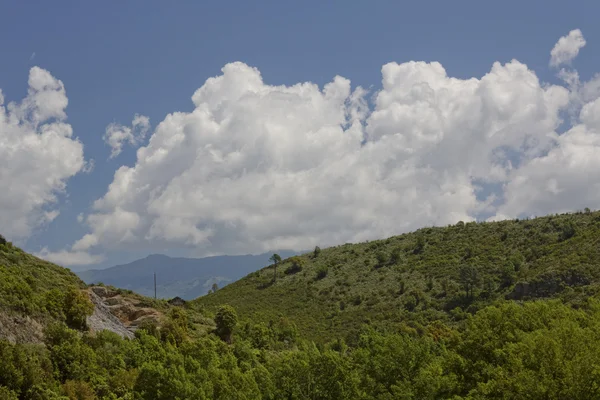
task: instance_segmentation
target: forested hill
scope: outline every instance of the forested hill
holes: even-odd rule
[[[240,281],[193,302],[153,300],[110,287],[91,288],[124,318],[142,311],[157,316],[139,324],[132,340],[109,331],[89,331],[86,320],[93,310],[79,280],[67,270],[35,258],[7,243],[0,243],[0,329],[10,322],[16,330],[0,330],[0,399],[97,400],[255,399],[470,400],[526,398],[551,400],[600,398],[600,348],[599,253],[600,213],[581,213],[528,220],[480,224],[460,224],[445,228],[430,228],[380,241],[325,249],[281,262],[275,283],[272,266],[254,273]],[[18,335],[38,328],[33,336]]]
[[[287,259],[278,266],[277,281],[273,282],[274,266],[264,268],[214,293],[196,300],[197,304],[210,308],[225,303],[233,305],[247,320],[268,322],[283,315],[295,321],[302,335],[321,342],[340,337],[348,338],[357,333],[363,324],[384,328],[423,330],[432,321],[454,324],[477,310],[498,300],[507,299],[519,300],[558,297],[569,303],[578,303],[600,291],[600,212],[582,212],[537,218],[485,223],[458,223],[452,226],[423,228],[415,232],[372,242],[342,245]]]

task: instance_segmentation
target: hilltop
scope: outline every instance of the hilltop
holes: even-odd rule
[[[273,282],[273,266],[266,267],[214,293],[195,300],[195,305],[212,309],[221,304],[231,304],[247,321],[268,322],[284,316],[294,321],[303,336],[322,342],[341,337],[351,340],[364,324],[380,328],[416,330],[422,332],[425,326],[435,321],[456,324],[479,309],[503,299],[521,300],[547,298],[559,298],[574,304],[598,293],[600,289],[600,213],[587,211],[578,213],[546,216],[540,218],[477,223],[473,222],[444,227],[430,227],[383,240],[332,247],[285,260],[278,267],[277,281]]]

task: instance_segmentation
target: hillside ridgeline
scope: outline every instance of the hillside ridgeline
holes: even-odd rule
[[[214,293],[195,300],[196,305],[212,309],[222,304],[231,304],[247,320],[266,323],[283,316],[296,322],[302,336],[321,342],[342,338],[349,340],[356,337],[364,323],[380,329],[415,329],[422,332],[425,326],[435,321],[455,324],[480,309],[497,301],[507,299],[520,300],[558,298],[575,305],[600,292],[600,213],[587,211],[578,213],[547,216],[542,218],[483,223],[458,223],[453,226],[424,228],[414,232],[371,242],[336,246],[284,260],[278,267],[278,276],[274,283],[274,266],[266,267]]]

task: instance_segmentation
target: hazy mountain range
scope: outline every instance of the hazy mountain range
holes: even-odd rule
[[[269,259],[273,252],[257,255],[219,256],[200,258],[175,258],[164,255],[156,254],[129,263],[100,270],[91,270],[76,272],[85,283],[102,283],[125,289],[129,289],[147,296],[154,297],[154,272],[157,277],[157,298],[171,298],[178,296],[186,300],[205,295],[215,282],[222,287],[270,264]],[[278,251],[282,258],[287,258],[297,253],[290,251]]]

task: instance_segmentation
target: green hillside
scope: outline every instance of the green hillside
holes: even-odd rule
[[[0,399],[46,400],[320,399],[405,400],[562,399],[600,399],[600,302],[597,298],[600,213],[581,213],[529,220],[423,229],[417,232],[371,243],[341,246],[290,259],[278,265],[279,279],[272,283],[273,267],[268,267],[206,297],[177,306],[152,301],[124,291],[101,287],[97,291],[115,292],[114,299],[126,296],[165,314],[162,322],[141,325],[131,340],[108,331],[89,332],[81,319],[91,312],[78,294],[81,282],[67,270],[39,260],[8,244],[0,244],[2,279],[0,316],[33,318],[44,322],[42,341],[9,340],[0,332]],[[31,328],[23,323],[21,332]]]
[[[575,303],[598,293],[600,280],[600,213],[587,211],[581,213],[557,215],[527,220],[515,220],[487,223],[459,223],[453,226],[424,228],[415,232],[371,242],[337,246],[283,261],[279,266],[277,281],[273,283],[273,266],[267,267],[196,301],[196,305],[213,309],[220,304],[229,304],[236,308],[243,319],[256,322],[267,322],[284,316],[296,322],[302,336],[321,342],[341,337],[352,340],[363,324],[368,324],[377,328],[414,329],[422,332],[425,326],[434,321],[454,324],[465,318],[466,314],[503,299],[527,299],[559,297],[570,303]],[[298,266],[295,273],[292,266],[295,262]]]
[[[0,236],[0,314],[5,316],[9,315],[24,316],[44,321],[65,318],[63,304],[59,304],[67,293],[85,287],[84,283],[74,274],[68,270],[28,254],[10,243]]]

